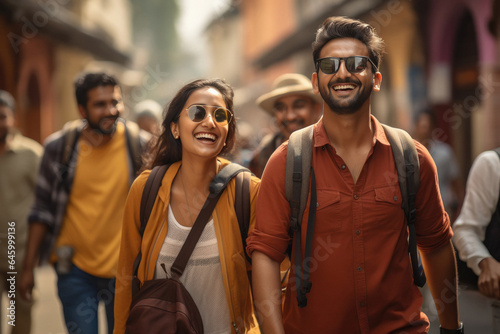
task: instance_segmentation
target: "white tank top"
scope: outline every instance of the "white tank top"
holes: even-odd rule
[[[203,321],[204,333],[209,334],[220,334],[231,333],[231,322],[225,292],[217,241],[213,220],[212,217],[205,227],[203,232],[187,264],[183,274],[180,279],[193,298],[200,312]],[[155,278],[165,278],[166,274],[161,265],[163,262],[167,270],[169,277],[171,274],[170,269],[192,227],[181,226],[175,218],[169,204],[168,213],[168,231],[157,260],[155,272]]]

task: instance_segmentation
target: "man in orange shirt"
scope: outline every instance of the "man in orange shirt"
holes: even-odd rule
[[[313,57],[317,68],[312,77],[313,91],[324,99],[324,116],[313,128],[312,166],[316,175],[317,197],[316,222],[312,238],[311,258],[305,260],[310,268],[311,289],[307,296],[307,306],[300,308],[297,303],[294,279],[290,279],[286,292],[285,303],[282,312],[280,294],[279,265],[285,256],[290,240],[290,206],[284,194],[287,142],[280,146],[270,159],[263,176],[257,207],[257,223],[248,240],[248,251],[252,256],[255,303],[264,333],[369,333],[376,334],[399,333],[428,333],[429,320],[420,310],[422,298],[417,286],[413,284],[411,263],[408,254],[408,231],[401,205],[402,201],[395,164],[390,145],[381,124],[371,115],[370,94],[380,90],[382,76],[378,70],[383,52],[383,42],[368,24],[342,17],[333,17],[326,20],[318,31],[313,46]],[[417,210],[416,231],[417,241],[430,289],[436,301],[443,333],[462,333],[463,329],[458,317],[456,266],[451,238],[452,234],[448,216],[444,210],[436,180],[436,168],[427,150],[415,141],[420,165],[420,184],[415,203]],[[302,233],[301,245],[304,252],[309,204],[304,211],[301,228]],[[292,270],[299,268],[299,264],[292,263]]]
[[[128,191],[140,167],[140,155],[150,137],[145,131],[140,131],[137,124],[123,121],[120,117],[124,110],[121,91],[116,79],[104,73],[85,73],[75,80],[75,90],[78,109],[82,119],[72,122],[60,131],[53,134],[46,141],[35,193],[35,201],[28,220],[30,224],[28,242],[22,275],[19,281],[19,294],[29,301],[34,283],[33,272],[38,258],[51,261],[56,267],[58,293],[63,309],[67,329],[69,333],[98,334],[97,310],[100,302],[105,304],[108,333],[113,331],[114,318],[113,314],[116,270],[120,245],[123,210]]]

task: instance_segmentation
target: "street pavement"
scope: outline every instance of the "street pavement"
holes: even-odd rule
[[[47,265],[36,270],[36,295],[37,301],[33,307],[33,315],[32,334],[66,334],[63,318],[61,305],[57,296],[56,281],[56,276],[53,269]],[[460,286],[459,293],[459,299],[460,317],[464,324],[466,334],[499,334],[493,332],[493,317],[491,305],[491,300],[484,297],[476,290],[471,290]],[[428,334],[439,334],[439,322],[436,313],[428,315],[432,325]],[[99,334],[106,334],[104,321],[101,320]],[[6,330],[7,325],[6,321],[2,321],[3,327],[1,333],[7,334],[11,332]],[[105,319],[103,308],[100,308],[99,319]],[[6,298],[4,298],[2,306],[3,310],[7,307]]]
[[[493,300],[484,296],[477,290],[471,289],[464,286],[459,286],[459,312],[461,321],[464,323],[464,332],[468,334],[500,334],[500,328],[498,322],[500,319],[497,319],[497,331],[494,333],[493,326],[493,310],[491,306]],[[431,328],[428,334],[439,334],[439,321],[435,312],[434,314],[428,315],[431,322]]]
[[[32,309],[32,329],[31,334],[65,334],[66,332],[61,305],[57,296],[56,275],[52,267],[48,266],[44,266],[36,269],[35,276],[35,287],[36,291],[34,293],[36,301]],[[5,320],[1,322],[3,326],[1,333],[10,334],[10,329]],[[99,334],[106,334],[105,321],[100,321]],[[99,313],[99,319],[105,319],[104,312],[104,308],[100,306]],[[4,297],[2,308],[2,314],[4,314],[3,310],[7,307],[7,298]]]

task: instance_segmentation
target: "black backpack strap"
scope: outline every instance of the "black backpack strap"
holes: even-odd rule
[[[66,122],[62,130],[64,134],[64,145],[61,153],[60,160],[61,167],[60,172],[60,182],[66,187],[66,180],[69,172],[70,164],[78,143],[78,141],[84,126],[84,122],[80,119]]]
[[[158,193],[163,178],[170,165],[166,165],[156,166],[152,170],[146,182],[142,195],[140,209],[140,217],[141,225],[139,231],[142,240],[143,235]],[[138,290],[140,283],[137,278],[138,268],[143,255],[140,248],[139,252],[133,264],[133,271],[134,283],[132,287],[133,291],[132,290],[133,296]]]
[[[246,252],[246,240],[248,236],[248,232],[250,224],[251,207],[250,198],[250,190],[251,174],[248,172],[240,172],[235,178],[235,198],[234,205],[237,218],[240,230],[241,237],[243,248],[244,253],[247,260],[251,263],[251,259]]]
[[[384,124],[383,125],[386,135],[390,143],[393,154],[398,175],[398,179],[401,192],[403,199],[402,204],[405,214],[409,231],[409,250],[412,267],[414,283],[420,287],[424,286],[426,281],[425,274],[419,260],[419,256],[417,248],[415,227],[416,215],[415,201],[420,182],[420,170],[418,156],[414,142],[410,135],[401,129],[393,128]]]
[[[302,308],[307,305],[307,295],[310,291],[313,283],[309,281],[310,266],[311,262],[312,238],[314,229],[317,199],[316,192],[316,183],[314,169],[311,169],[311,187],[310,206],[306,236],[306,243],[305,245],[304,260],[301,256],[301,231],[300,227],[295,233],[294,239],[295,265],[296,268],[295,275],[297,290],[297,296],[298,306]],[[301,272],[303,267],[303,273]]]
[[[153,168],[146,182],[144,190],[141,198],[140,215],[141,224],[140,231],[140,235],[142,239],[142,237],[153,207],[164,176],[170,165],[166,164],[166,165],[157,166]]]

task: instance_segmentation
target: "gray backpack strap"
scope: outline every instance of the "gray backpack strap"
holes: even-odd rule
[[[409,231],[409,251],[411,260],[414,282],[418,286],[422,287],[425,284],[426,280],[423,268],[419,262],[419,257],[417,248],[415,227],[416,215],[415,201],[420,182],[420,169],[417,151],[413,140],[409,134],[405,131],[382,124],[388,139],[390,143],[393,154],[398,175],[398,179],[403,201],[402,204],[405,214]]]
[[[297,300],[298,306],[302,308],[307,306],[307,293],[309,293],[312,287],[312,283],[309,279],[310,267],[310,260],[312,245],[312,237],[315,223],[316,203],[316,183],[314,173],[312,166],[313,136],[313,130],[314,124],[295,132],[290,136],[287,149],[287,156],[285,182],[285,189],[286,197],[290,204],[290,219],[291,231],[294,233],[292,241],[294,250],[294,264],[296,268],[295,273]],[[311,202],[308,219],[304,257],[302,259],[301,248],[301,226],[302,218],[309,195],[309,186],[311,183]]]
[[[313,125],[304,128],[296,131],[292,133],[289,139],[287,150],[286,172],[285,179],[285,191],[286,197],[290,204],[291,211],[290,216],[291,227],[294,232],[299,229],[309,193],[309,182],[312,156],[313,134]]]

